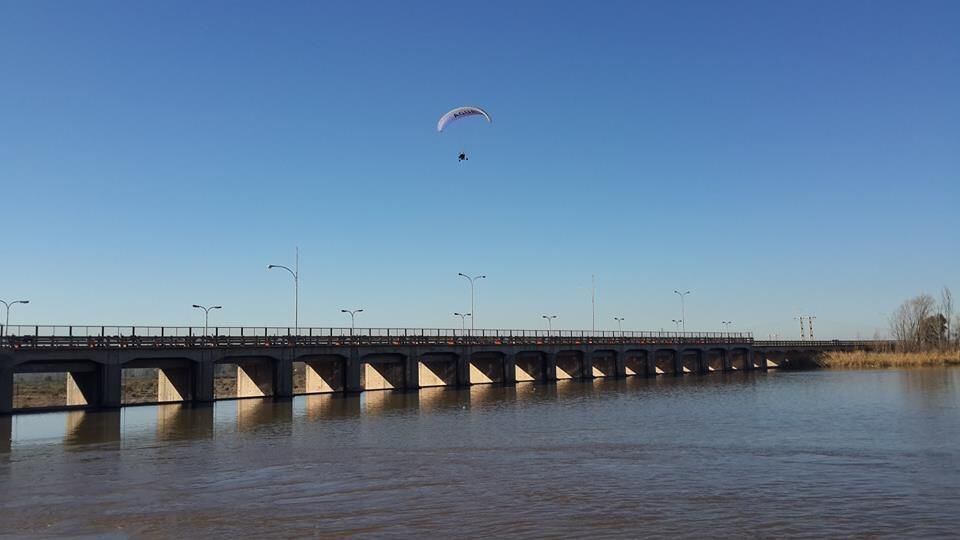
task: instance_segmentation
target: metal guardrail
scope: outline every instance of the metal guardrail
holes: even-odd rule
[[[444,345],[595,344],[747,344],[753,341],[752,334],[739,332],[685,332],[538,330],[482,329],[476,330],[405,328],[311,328],[261,327],[210,327],[204,337],[204,327],[110,326],[94,326],[20,325],[2,328],[0,346],[13,349],[32,348],[151,348],[309,346],[400,345]]]
[[[773,347],[820,348],[839,348],[872,347],[894,347],[897,341],[891,340],[753,340],[754,347]]]

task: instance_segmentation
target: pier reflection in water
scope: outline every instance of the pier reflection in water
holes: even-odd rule
[[[736,373],[696,376],[560,382],[556,384],[480,385],[464,389],[436,387],[414,392],[366,392],[360,395],[316,394],[287,400],[243,399],[203,406],[179,404],[131,407],[111,412],[60,412],[0,417],[0,488],[7,496],[0,503],[0,526],[8,534],[178,536],[214,526],[220,535],[293,536],[366,532],[407,536],[454,531],[468,535],[558,536],[595,534],[667,536],[709,531],[718,536],[846,535],[949,535],[960,529],[960,516],[951,510],[960,502],[960,369],[784,373]]]

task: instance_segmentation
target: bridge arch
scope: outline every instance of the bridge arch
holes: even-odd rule
[[[407,383],[406,370],[406,355],[401,353],[371,353],[361,357],[361,386],[365,391],[402,389],[406,388]]]
[[[105,372],[107,365],[92,359],[84,358],[57,361],[42,357],[17,360],[12,366],[11,397],[13,409],[21,409],[80,407],[96,407],[104,401]]]
[[[433,351],[424,353],[419,356],[417,369],[418,369],[419,387],[454,386],[458,385],[459,354],[451,351]]]
[[[728,350],[729,357],[728,364],[730,370],[737,371],[742,371],[750,369],[749,361],[750,353],[748,349],[739,347]]]
[[[679,374],[678,367],[679,354],[676,349],[668,348],[660,348],[653,351],[653,364],[656,375],[672,375]]]
[[[655,370],[650,369],[649,362],[652,357],[651,353],[647,350],[643,349],[629,349],[623,353],[624,365],[624,374],[627,376],[647,376],[651,374],[655,374]]]
[[[584,350],[561,350],[556,353],[556,376],[557,380],[579,379],[585,378],[584,362],[585,356]]]
[[[703,370],[707,372],[727,371],[729,362],[729,352],[723,348],[710,348],[704,352],[703,363]]]
[[[679,351],[678,371],[685,374],[692,373],[702,373],[702,363],[703,351],[699,348],[684,348]]]
[[[612,378],[618,376],[618,352],[614,349],[596,349],[591,352],[587,352],[586,355],[591,361],[587,363],[591,371],[592,378]]]
[[[198,359],[192,357],[170,354],[166,355],[132,356],[121,363],[121,404],[144,403],[166,403],[193,400],[198,391],[200,382],[195,380],[199,365]]]
[[[253,351],[249,354],[225,354],[214,360],[214,399],[225,399],[259,397],[275,396],[277,379],[275,371],[279,359],[273,356],[259,352]]]
[[[293,384],[293,394],[307,394],[341,392],[346,389],[347,363],[348,359],[346,355],[340,354],[319,354],[312,353],[296,356],[293,362],[294,379]]]
[[[481,350],[471,354],[469,358],[469,380],[470,384],[485,384],[504,383],[506,376],[505,354],[501,351],[491,350]]]
[[[547,355],[542,351],[521,351],[516,353],[514,357],[515,371],[515,382],[530,382],[543,381],[547,380],[548,376]]]

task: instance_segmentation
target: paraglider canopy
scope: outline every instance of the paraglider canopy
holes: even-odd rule
[[[481,116],[489,122],[492,122],[490,115],[485,111],[479,107],[467,106],[456,108],[444,114],[438,122],[437,127],[438,132],[442,132],[446,126],[455,121],[464,118],[472,116]]]

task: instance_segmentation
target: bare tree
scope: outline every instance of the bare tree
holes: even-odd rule
[[[952,293],[948,287],[944,286],[941,290],[940,312],[946,322],[946,329],[945,333],[946,337],[946,342],[949,347],[952,343],[952,330],[953,312],[954,308],[953,303]]]
[[[904,301],[891,316],[890,323],[891,334],[899,343],[903,350],[918,350],[923,347],[925,334],[922,330],[922,326],[935,311],[936,302],[933,297],[927,294],[922,294],[914,298]]]

